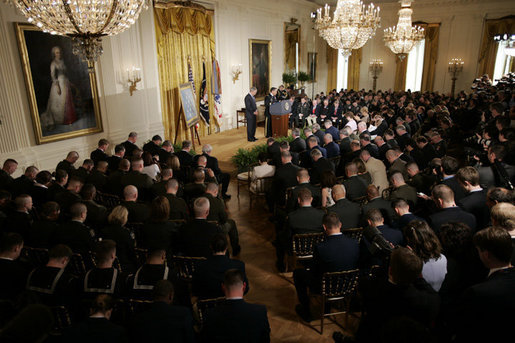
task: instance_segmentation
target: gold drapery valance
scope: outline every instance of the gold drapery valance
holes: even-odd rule
[[[327,80],[327,91],[331,90],[336,89],[337,85],[337,79],[338,57],[338,50],[333,48],[326,44],[327,49],[326,50],[326,57],[328,69]]]
[[[177,121],[181,112],[181,105],[178,85],[188,82],[188,58],[190,61],[195,85],[198,111],[198,100],[203,74],[202,62],[205,61],[206,73],[206,85],[208,96],[211,128],[217,124],[214,118],[214,98],[211,91],[212,62],[215,57],[215,50],[214,33],[212,16],[213,12],[195,8],[173,7],[169,8],[154,8],[157,45],[159,77],[162,109],[163,122],[166,139],[174,139],[177,131],[179,140],[187,139],[194,140],[183,119],[177,127]],[[205,136],[208,132],[206,124],[201,120],[198,132],[200,136]]]
[[[494,68],[498,45],[493,39],[494,35],[506,33],[511,34],[515,31],[515,16],[513,15],[512,15],[498,19],[493,19],[485,20],[482,40],[479,55],[478,64],[479,62],[478,76],[481,75],[487,74],[492,78],[493,76]]]
[[[439,35],[440,23],[432,23],[416,22],[412,24],[423,27],[425,31],[425,39],[424,56],[421,89],[422,92],[429,91],[429,92],[433,91],[436,67],[436,64],[438,56],[438,51]]]
[[[352,50],[352,54],[348,58],[348,76],[347,89],[351,89],[357,91],[359,90],[360,67],[362,60],[362,48],[358,48],[360,49]]]

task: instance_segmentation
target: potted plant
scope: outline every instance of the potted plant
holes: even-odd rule
[[[308,73],[301,71],[298,74],[298,80],[301,84],[301,88],[304,88],[304,83],[310,81],[311,79],[310,75]]]
[[[294,73],[290,72],[286,73],[283,73],[282,76],[282,80],[285,85],[288,86],[296,83],[296,78]]]

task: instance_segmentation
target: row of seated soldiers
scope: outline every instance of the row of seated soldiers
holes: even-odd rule
[[[210,242],[212,255],[197,264],[190,288],[167,258],[166,250],[157,246],[149,249],[146,259],[135,272],[124,272],[117,262],[118,246],[114,240],[104,239],[97,242],[93,251],[95,265],[83,272],[71,267],[74,257],[72,250],[67,245],[58,244],[46,251],[46,261],[31,259],[35,251],[25,252],[23,239],[18,233],[5,233],[0,240],[0,272],[10,276],[0,284],[0,296],[2,301],[0,337],[17,341],[29,341],[29,336],[39,339],[49,332],[54,333],[49,342],[69,341],[90,342],[128,342],[130,332],[130,342],[137,342],[143,340],[151,342],[169,341],[178,342],[194,342],[196,337],[203,342],[223,342],[227,339],[239,339],[252,332],[256,337],[256,342],[269,341],[270,330],[264,306],[248,304],[240,300],[249,288],[244,262],[230,259],[227,253],[227,241],[223,234],[214,235]],[[209,311],[203,310],[199,319],[202,331],[195,334],[191,300],[217,298],[217,308]],[[58,325],[51,323],[58,307],[62,322]],[[30,324],[37,328],[30,335],[19,329],[24,325],[26,330]],[[235,319],[240,324],[238,328],[231,328]],[[227,297],[225,302],[218,297]],[[59,331],[53,328],[59,326]]]

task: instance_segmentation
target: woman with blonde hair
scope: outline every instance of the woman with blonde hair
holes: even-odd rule
[[[104,239],[110,239],[116,242],[116,253],[121,266],[124,272],[129,271],[129,272],[135,270],[137,263],[136,255],[134,249],[136,245],[134,235],[129,229],[125,227],[128,220],[128,211],[126,207],[119,205],[112,210],[108,217],[108,225],[101,230],[101,237]]]

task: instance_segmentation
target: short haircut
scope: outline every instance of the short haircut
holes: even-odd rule
[[[312,158],[316,157],[320,157],[323,156],[322,152],[318,149],[312,149],[310,153],[310,155]]]
[[[226,237],[222,234],[216,234],[216,236],[215,234],[211,240],[210,245],[210,246],[212,253],[220,253],[226,251],[228,246]]]
[[[282,151],[281,154],[281,158],[287,159],[291,159],[292,157],[291,153],[289,152],[291,151]]]
[[[447,175],[455,175],[459,168],[459,164],[458,160],[453,157],[449,156],[444,156],[441,160],[441,165],[443,172]]]
[[[198,197],[194,202],[193,206],[195,215],[201,215],[203,214],[210,209],[210,204],[208,199],[204,197]]]
[[[460,168],[456,174],[456,176],[457,180],[463,184],[466,182],[470,183],[473,187],[479,185],[479,173],[474,167],[468,166],[466,167]]]
[[[379,191],[378,187],[372,184],[367,187],[367,196],[370,198],[374,198],[379,196]]]
[[[86,200],[92,200],[96,191],[96,187],[92,184],[86,184],[82,187],[81,192],[81,194],[85,201]]]
[[[202,148],[202,152],[204,153],[208,153],[212,152],[213,149],[211,145],[209,144],[205,144]]]
[[[366,218],[374,223],[378,223],[384,220],[384,218],[380,210],[376,208],[375,208],[368,210],[366,214]]]
[[[367,133],[361,133],[359,136],[360,139],[365,141],[370,142],[371,138],[369,134]]]
[[[198,168],[194,170],[193,175],[193,181],[196,182],[204,181],[205,177],[205,173],[203,168]]]
[[[50,248],[48,255],[49,253],[49,259],[54,259],[65,258],[63,257],[69,258],[71,257],[73,253],[71,249],[66,245],[62,244],[58,244]]]
[[[134,197],[135,195],[137,198],[138,194],[138,190],[135,186],[131,185],[128,185],[124,188],[123,193],[124,198]]]
[[[490,105],[490,109],[493,110],[495,110],[497,113],[502,114],[504,112],[504,108],[503,104],[499,102],[495,102]]]
[[[116,250],[116,242],[113,240],[109,239],[105,239],[100,241],[96,244],[95,251],[95,257],[97,261],[97,263],[103,263],[107,262],[110,258],[112,253]]]
[[[289,143],[286,141],[284,141],[279,144],[280,148],[280,149],[287,150],[289,149]]]
[[[161,136],[157,135],[155,135],[152,137],[152,141],[162,141],[162,140]]]
[[[514,192],[505,188],[500,187],[496,187],[494,188],[490,188],[487,193],[487,198],[491,201],[500,203],[501,202],[513,202],[514,198]]]
[[[128,170],[130,167],[130,162],[129,160],[125,158],[120,161],[118,169],[123,170]]]
[[[82,165],[85,166],[94,166],[94,161],[91,159],[86,159],[84,160]]]
[[[144,164],[144,162],[142,158],[136,158],[131,161],[131,165],[133,169],[136,167],[141,165],[142,167]]]
[[[175,179],[169,179],[166,184],[166,189],[177,189],[179,185],[179,182]]]
[[[40,214],[44,217],[47,218],[49,217],[60,210],[60,207],[58,203],[53,201],[49,201],[45,203],[41,206]]]
[[[152,292],[153,298],[155,300],[162,299],[167,297],[171,295],[173,298],[174,292],[174,288],[173,283],[168,280],[159,280],[155,285]]]
[[[495,225],[499,226],[509,231],[515,230],[515,205],[508,203],[499,203],[492,207],[491,212],[491,218],[493,223],[495,220]]]
[[[398,171],[392,173],[390,177],[391,180],[400,183],[405,182],[404,176],[403,176],[402,172]]]
[[[298,195],[298,199],[299,199],[303,202],[310,201],[312,197],[312,193],[308,188],[304,187],[303,187],[299,189]]]
[[[225,287],[225,288],[230,289],[234,287],[237,287],[243,284],[245,279],[243,272],[238,269],[230,269],[225,272],[224,277],[223,283]]]
[[[307,141],[308,144],[313,144],[317,145],[318,143],[316,136],[310,136]]]
[[[303,168],[302,168],[297,171],[297,177],[301,179],[308,179],[309,177],[309,173],[307,169]]]
[[[292,130],[292,136],[296,137],[300,136],[300,130],[297,128],[296,128]]]
[[[87,206],[82,203],[79,202],[72,205],[71,204],[70,211],[71,219],[81,217],[82,214],[87,213]]]
[[[407,243],[417,255],[425,262],[429,261],[431,258],[436,259],[440,258],[441,252],[442,250],[440,242],[438,238],[434,232],[424,220],[413,220],[408,225],[403,228],[403,233]]]
[[[414,282],[418,278],[419,278],[422,272],[423,264],[422,260],[410,249],[399,246],[393,250],[390,259],[390,272],[392,279],[396,284],[401,285],[408,285]]]
[[[192,146],[192,142],[188,140],[184,140],[182,143],[182,149],[190,148]]]
[[[392,207],[395,208],[409,208],[409,205],[407,201],[403,199],[397,199],[392,202]]]
[[[174,145],[170,142],[172,141],[166,140],[162,143],[162,147],[171,147]]]
[[[256,91],[257,91],[257,88],[255,87],[251,87],[249,91],[251,92]]]
[[[495,257],[498,261],[505,263],[509,263],[511,260],[513,249],[512,240],[510,235],[507,230],[497,227],[489,227],[478,232],[474,235],[473,240],[474,245],[481,251],[487,251]]]
[[[114,207],[107,219],[109,224],[124,226],[127,223],[128,219],[128,210],[125,206],[119,205],[115,207]]]
[[[106,169],[108,166],[108,162],[106,161],[98,161],[97,164],[96,169],[99,170]]]
[[[5,160],[3,166],[5,167],[11,164],[15,164],[18,165],[18,162],[15,160],[11,158],[9,158]]]
[[[129,133],[128,137],[129,137],[133,138],[138,136],[137,132],[132,131],[132,132]]]
[[[91,305],[91,312],[94,313],[106,313],[110,310],[112,310],[114,306],[114,302],[112,297],[110,295],[106,294],[100,294],[96,296]]]
[[[206,191],[213,192],[214,192],[218,191],[219,187],[219,185],[217,183],[211,182],[209,183],[208,183],[206,187]]]
[[[350,174],[353,175],[358,173],[356,172],[358,172],[356,163],[352,162],[350,162],[345,165],[345,171]]]
[[[434,187],[432,191],[432,195],[434,199],[440,199],[448,203],[452,202],[455,200],[454,195],[455,197],[453,190],[449,187],[448,186],[443,184],[439,184]]]
[[[152,201],[151,206],[151,220],[154,222],[164,222],[168,220],[170,215],[170,206],[169,202],[167,198],[163,196],[158,196]]]
[[[98,147],[104,146],[105,145],[109,145],[109,141],[108,140],[103,138],[104,139],[100,139],[98,142]]]
[[[36,181],[40,184],[44,185],[48,183],[52,180],[52,176],[50,172],[45,170],[41,171],[36,175]]]
[[[502,161],[506,155],[507,154],[507,150],[505,146],[501,144],[495,144],[489,147],[489,152],[494,153],[497,160]]]
[[[63,169],[57,169],[55,173],[55,180],[56,182],[60,182],[64,181],[64,179],[68,177],[68,173]]]
[[[124,145],[123,144],[120,144],[116,145],[114,150],[115,154],[119,153],[126,150]]]
[[[27,205],[31,199],[31,196],[26,194],[19,194],[15,199],[14,203],[16,208],[21,208]]]
[[[173,170],[170,168],[165,168],[161,170],[161,176],[162,178],[169,177],[173,176]]]
[[[341,223],[340,220],[339,216],[337,214],[333,212],[329,212],[323,216],[322,224],[328,229],[334,229],[338,228]]]
[[[3,233],[0,238],[0,253],[3,253],[12,251],[15,247],[20,245],[24,242],[23,238],[20,234],[12,232],[7,232],[9,233]]]
[[[360,142],[358,141],[360,140],[352,140],[350,143],[350,145],[351,147],[360,148],[361,146]]]

